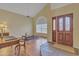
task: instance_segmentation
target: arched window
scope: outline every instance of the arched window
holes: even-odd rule
[[[47,21],[46,17],[41,16],[41,17],[38,18],[36,22],[36,32],[39,33],[47,33]]]

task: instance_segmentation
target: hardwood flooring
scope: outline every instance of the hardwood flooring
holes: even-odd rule
[[[24,47],[21,47],[21,51],[20,55],[23,56],[39,56],[40,54],[40,45],[41,45],[47,42],[47,40],[43,38],[35,38],[37,39],[32,40],[34,39],[26,41],[26,55],[23,48]],[[8,47],[0,49],[0,56],[15,56],[15,51],[14,47],[16,46],[12,46]],[[16,52],[17,52],[17,51],[16,50]]]
[[[21,47],[21,51],[20,56],[40,56],[40,52],[41,50],[41,55],[44,56],[73,56],[74,54],[63,51],[64,50],[56,49],[55,46],[54,48],[52,43],[47,43],[47,40],[43,38],[39,37],[41,38],[34,38],[31,40],[26,41],[26,54],[25,52],[23,48],[24,47]],[[14,47],[16,46],[11,46],[9,47],[8,47],[0,49],[0,56],[16,56],[15,53]],[[18,51],[17,49],[16,53]]]

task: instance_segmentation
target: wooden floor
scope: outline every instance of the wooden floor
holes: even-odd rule
[[[34,39],[27,41],[26,42],[26,52],[25,54],[24,50],[22,46],[21,51],[20,55],[23,56],[39,56],[40,54],[40,45],[46,43],[48,41],[46,39],[42,38],[38,38],[36,39],[32,40]],[[15,56],[15,52],[14,47],[16,46],[11,46],[13,47],[8,47],[0,49],[0,56]]]
[[[40,56],[40,50],[41,50],[41,54],[42,54],[42,56],[71,56],[74,55],[74,54],[71,53],[65,52],[66,51],[60,50],[60,49],[56,49],[56,48],[54,48],[54,46],[53,46],[54,44],[51,43],[47,43],[47,40],[43,38],[34,38],[34,39],[30,40],[29,41],[26,41],[26,54],[24,50],[23,47],[21,48],[21,53],[20,53],[20,56]],[[0,56],[17,56],[15,55],[15,51],[14,48],[15,46],[10,46],[10,47],[2,48],[2,49],[0,49]],[[42,48],[40,49],[40,48]],[[41,47],[40,47],[41,46]]]

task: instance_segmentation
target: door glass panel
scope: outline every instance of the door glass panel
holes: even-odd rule
[[[63,31],[63,18],[61,18],[63,17],[59,18],[59,31]]]
[[[65,19],[65,31],[70,31],[70,17],[66,16]]]
[[[55,22],[56,22],[55,18],[53,21],[53,30],[56,30],[56,26],[55,28],[56,25]]]

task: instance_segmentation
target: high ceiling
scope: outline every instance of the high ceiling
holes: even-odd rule
[[[47,3],[0,3],[0,9],[2,9],[12,12],[26,16],[31,16],[32,17],[36,15],[46,4]],[[57,3],[52,3],[51,6],[52,9],[54,9],[65,6],[66,5],[68,5],[68,2],[67,4],[63,3],[65,4]]]
[[[0,9],[2,9],[12,12],[26,16],[31,16],[32,17],[36,15],[46,4],[38,3],[3,3],[1,4],[0,2]]]

